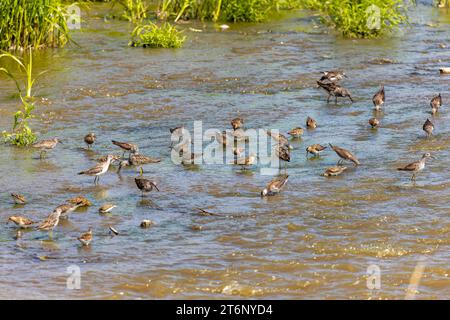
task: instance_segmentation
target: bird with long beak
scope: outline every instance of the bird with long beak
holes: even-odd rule
[[[342,148],[335,146],[333,146],[330,142],[330,146],[336,153],[341,159],[338,161],[337,165],[340,165],[345,160],[353,162],[356,165],[360,165],[360,163],[358,159],[349,151],[343,148]]]
[[[425,168],[426,159],[427,160],[431,158],[436,159],[436,158],[429,153],[428,152],[424,154],[423,154],[421,159],[417,161],[411,163],[403,167],[396,168],[398,169],[396,170],[402,171],[406,171],[413,172],[413,174],[411,178],[412,181],[416,181],[416,175]]]
[[[139,177],[136,177],[135,180],[136,185],[141,192],[142,197],[144,196],[144,192],[150,192],[155,188],[158,192],[160,191],[155,182],[146,178],[143,177],[143,170],[141,166]]]
[[[267,184],[266,188],[264,188],[261,192],[261,197],[269,196],[274,195],[280,192],[281,190],[287,182],[289,176],[287,175],[280,175],[282,176],[276,177]]]
[[[290,145],[288,138],[287,140],[287,137],[280,133],[276,133],[271,131],[272,130],[267,130],[267,135],[269,136],[277,142],[277,144],[284,146],[291,150],[294,148]]]
[[[323,72],[322,71],[323,75],[320,80],[321,81],[330,80],[328,81],[335,82],[341,80],[345,77],[347,78],[346,74],[343,71],[339,70],[332,70]]]
[[[116,157],[112,155],[108,155],[106,160],[107,161],[98,163],[97,165],[87,170],[79,172],[78,174],[80,175],[84,175],[95,176],[94,180],[94,184],[97,184],[99,181],[100,175],[102,175],[107,172],[111,163],[115,158]]]
[[[91,145],[93,145],[96,139],[96,137],[94,133],[89,133],[84,137],[84,141],[87,145],[88,149],[90,149]]]
[[[286,173],[287,167],[287,162],[290,162],[291,158],[290,151],[288,147],[287,146],[278,144],[279,145],[276,145],[274,149],[275,151],[275,156],[279,158],[278,159],[284,162],[284,170]]]
[[[385,100],[385,94],[384,85],[381,85],[381,86],[378,92],[374,95],[372,100],[376,110],[380,110],[381,106],[384,104]]]
[[[328,147],[318,144],[314,144],[309,146],[306,148],[306,156],[307,158],[309,153],[314,155],[315,157],[319,157],[321,152],[325,150]]]
[[[37,142],[31,145],[33,148],[40,149],[40,159],[44,158],[43,157],[47,152],[48,151],[54,149],[58,143],[62,143],[59,139],[55,137],[55,138],[44,140]]]
[[[423,125],[423,129],[426,133],[428,138],[430,138],[432,135],[433,129],[434,131],[434,126],[432,122],[428,119],[427,119]]]
[[[330,100],[333,95],[335,99],[335,103],[337,103],[337,98],[340,97],[348,97],[352,103],[354,102],[349,91],[343,87],[334,83],[335,82],[326,82],[318,81],[317,83],[319,87],[323,88],[328,94],[327,102],[328,104]]]
[[[431,109],[432,114],[434,114],[438,112],[440,107],[442,106],[442,98],[440,92],[439,94],[431,99],[430,104],[432,111]]]
[[[292,137],[298,139],[303,135],[304,131],[304,129],[300,127],[297,127],[292,129],[287,133]]]
[[[23,229],[31,227],[34,223],[35,222],[26,217],[20,216],[11,216],[8,218],[8,222],[11,221],[15,223],[18,226]]]

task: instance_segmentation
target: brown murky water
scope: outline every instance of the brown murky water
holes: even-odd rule
[[[184,48],[177,50],[146,50],[126,47],[131,27],[126,23],[101,19],[105,7],[94,6],[75,39],[81,46],[36,52],[36,71],[49,70],[38,82],[35,93],[44,98],[37,111],[39,118],[32,124],[42,138],[57,136],[65,141],[42,162],[32,150],[1,146],[0,159],[1,179],[0,226],[0,298],[104,298],[109,299],[202,298],[376,299],[380,298],[403,299],[415,265],[424,257],[426,265],[417,293],[419,299],[449,298],[450,224],[449,122],[450,77],[440,76],[437,69],[450,65],[450,49],[438,47],[441,42],[450,46],[450,12],[421,6],[412,13],[413,25],[400,36],[382,40],[345,40],[317,26],[307,13],[297,12],[271,23],[233,25],[223,33],[210,24],[192,23],[184,26],[188,39]],[[303,126],[308,115],[316,119],[320,127],[305,133],[302,140],[294,141],[293,161],[288,165],[289,183],[280,195],[261,200],[259,192],[271,177],[260,175],[257,168],[244,174],[230,165],[204,165],[194,170],[173,164],[170,159],[170,128],[183,123],[191,129],[194,120],[202,120],[204,128],[225,129],[236,114],[245,118],[247,128],[279,128],[283,133],[296,126]],[[127,168],[119,176],[113,167],[95,187],[92,178],[76,175],[79,170],[92,166],[94,157],[118,150],[109,143],[113,139],[138,142],[142,153],[163,158],[160,164],[146,166],[146,175],[156,179],[162,192],[150,194],[143,202],[134,184],[135,170]],[[47,241],[47,235],[34,231],[25,232],[19,240],[14,240],[15,228],[5,222],[10,214],[24,214],[36,220],[42,219],[56,206],[75,195],[85,195],[95,204],[90,209],[77,211],[54,231],[54,241]],[[320,160],[307,160],[303,152],[308,144],[329,142],[348,148],[358,156],[363,165],[336,178],[321,178],[320,173],[339,159],[329,150]],[[325,94],[314,86],[320,71],[332,68],[343,68],[349,76],[344,83],[354,95],[355,103],[326,104]],[[4,130],[10,127],[16,104],[13,85],[7,78],[0,77],[0,127]],[[419,158],[427,150],[438,158],[429,163],[414,186],[407,175],[394,169],[398,166]],[[373,115],[371,98],[380,83],[385,83],[387,99],[379,130],[370,130],[367,121]],[[443,112],[431,119],[435,124],[435,136],[427,141],[421,127],[429,113],[429,99],[440,91],[444,100]],[[66,289],[67,267],[77,265],[81,270],[81,290]],[[367,268],[375,264],[381,269],[381,289],[369,290],[366,285]],[[76,237],[90,226],[94,228],[94,241],[89,249],[79,247]],[[91,130],[97,134],[98,140],[93,151],[83,150],[82,136]],[[31,202],[24,206],[13,206],[9,192],[23,192]],[[98,215],[98,207],[108,201],[118,206],[110,215]],[[138,228],[141,219],[151,219],[156,224],[148,229]],[[200,216],[195,208],[205,208],[218,216]],[[111,224],[122,233],[112,238],[107,231]],[[380,58],[392,59],[392,64],[378,64]],[[200,33],[188,31],[190,26],[205,30]]]

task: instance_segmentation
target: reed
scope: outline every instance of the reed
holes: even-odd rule
[[[139,25],[133,30],[131,35],[132,39],[129,44],[131,46],[136,47],[140,46],[144,47],[157,48],[180,48],[183,44],[185,40],[185,36],[183,36],[181,31],[179,31],[173,26],[170,23],[166,22],[159,26],[156,24],[152,23],[145,25]]]
[[[69,32],[66,22],[65,9],[60,0],[0,0],[0,49],[5,50],[25,50],[29,48],[58,47],[64,46],[69,39]]]
[[[118,4],[122,6],[123,9],[122,18],[126,20],[135,23],[143,22],[142,21],[147,18],[147,13],[149,9],[148,5],[145,1],[141,0],[114,0],[114,4]]]

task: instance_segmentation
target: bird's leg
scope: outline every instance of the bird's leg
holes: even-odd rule
[[[337,96],[335,96],[335,104],[337,104]]]
[[[329,103],[331,96],[330,92],[327,99],[327,103]]]
[[[49,239],[52,240],[53,240],[53,230],[50,230],[48,233]]]

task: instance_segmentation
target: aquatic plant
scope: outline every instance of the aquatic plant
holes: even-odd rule
[[[167,22],[166,22],[159,26],[157,24],[151,23],[147,25],[139,25],[133,30],[131,35],[132,39],[128,45],[136,47],[138,46],[156,48],[180,48],[183,44],[186,37],[182,35],[182,32],[177,30],[174,26]]]
[[[0,67],[0,72],[5,74],[15,82],[21,101],[21,108],[15,112],[12,132],[3,131],[4,142],[19,146],[26,146],[32,144],[36,139],[36,137],[29,125],[29,120],[34,117],[32,113],[35,108],[32,93],[32,88],[35,82],[36,78],[33,78],[33,69],[31,49],[30,47],[27,61],[7,52],[0,53],[0,59],[5,58],[11,59],[25,77],[24,85],[20,86],[20,82],[12,72],[4,67]],[[42,72],[37,76],[41,76]],[[22,94],[25,90],[25,95]]]
[[[436,0],[435,3],[438,7],[442,8],[443,7],[450,7],[450,0]]]
[[[66,12],[61,0],[36,0],[32,1],[12,0],[0,0],[0,49],[5,50],[22,50],[30,48],[60,47],[65,45],[69,39],[69,32],[66,21]]]
[[[334,27],[347,37],[364,38],[375,38],[393,30],[400,24],[408,22],[407,11],[408,1],[400,0],[328,0],[324,1],[320,0],[301,0],[301,5],[306,8],[319,11],[324,22]]]
[[[131,22],[136,23],[140,22],[145,19],[147,18],[147,12],[149,8],[147,4],[142,0],[115,0],[115,4],[116,3],[120,4],[123,8],[123,11],[122,18]]]

